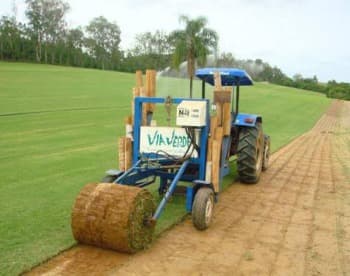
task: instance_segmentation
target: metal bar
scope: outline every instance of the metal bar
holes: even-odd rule
[[[205,99],[205,81],[203,78],[202,83],[202,99]]]
[[[132,160],[134,167],[138,160],[139,149],[140,145],[140,129],[142,121],[142,99],[141,97],[137,97],[134,101],[134,123],[133,134],[134,138],[133,147],[133,156]]]
[[[239,96],[240,88],[239,81],[237,82],[236,95],[236,109],[235,111],[237,115],[239,112]]]
[[[155,171],[154,174],[154,175],[168,179],[172,180],[173,179],[176,177],[176,173],[171,173],[159,171]],[[183,174],[180,180],[183,181],[187,182],[191,182],[199,178],[197,174]]]
[[[175,177],[171,183],[167,191],[162,200],[158,206],[156,211],[152,218],[153,220],[157,220],[160,216],[166,204],[170,197],[173,193],[176,187],[178,182],[183,174],[186,168],[189,163],[189,160],[186,160],[182,165]]]
[[[209,102],[207,99],[207,106],[206,123],[205,127],[201,129],[200,141],[199,164],[199,177],[200,181],[205,179],[206,172],[206,168],[207,148],[207,143],[209,135],[210,118],[209,107]]]
[[[130,169],[126,171],[114,181],[114,183],[118,183],[118,181],[122,181],[122,179],[132,172],[141,162],[141,160],[138,160]]]

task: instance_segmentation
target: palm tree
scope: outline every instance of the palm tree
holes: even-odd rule
[[[188,16],[181,15],[179,19],[180,23],[185,23],[185,30],[176,30],[171,33],[170,37],[174,44],[175,48],[173,59],[173,64],[177,69],[181,63],[186,60],[187,62],[187,69],[190,80],[190,97],[192,98],[193,81],[195,70],[196,62],[200,65],[205,65],[207,56],[212,50],[216,52],[218,40],[218,34],[213,30],[205,27],[207,24],[207,19],[201,16],[191,20]]]

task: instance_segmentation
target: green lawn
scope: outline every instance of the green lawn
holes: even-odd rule
[[[17,274],[74,244],[70,230],[70,212],[74,199],[82,186],[89,182],[99,181],[105,170],[117,167],[117,138],[125,133],[123,118],[130,113],[131,90],[134,84],[134,74],[51,66],[0,62],[0,228],[0,274]],[[257,83],[254,87],[241,88],[241,112],[260,113],[263,117],[264,131],[272,136],[272,149],[276,150],[311,127],[331,102],[321,94],[261,83]],[[188,96],[188,81],[163,78],[159,83],[157,95]],[[157,228],[158,233],[180,219],[184,213],[183,198],[175,198],[169,205]],[[200,82],[195,82],[197,96],[199,94]],[[163,107],[157,107],[158,114],[164,114]],[[226,184],[232,181],[232,177],[224,180]],[[211,92],[208,86],[207,93]]]

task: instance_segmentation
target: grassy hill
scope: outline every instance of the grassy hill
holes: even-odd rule
[[[131,90],[134,84],[134,74],[41,65],[0,62],[0,228],[0,274],[16,274],[40,262],[74,244],[70,230],[70,211],[75,197],[82,186],[89,182],[99,181],[106,169],[117,167],[117,137],[124,135],[124,127],[123,118],[130,113]],[[261,83],[257,83],[252,87],[243,87],[241,93],[241,111],[262,114],[264,129],[272,138],[272,147],[274,151],[309,129],[326,109],[330,101],[321,94]],[[188,96],[188,81],[162,78],[159,82],[158,95]],[[158,233],[184,214],[183,199],[175,199],[170,205],[158,226]],[[228,183],[232,181],[232,176],[224,181]],[[197,95],[200,83],[196,82]],[[158,108],[160,115],[164,112],[162,108]]]

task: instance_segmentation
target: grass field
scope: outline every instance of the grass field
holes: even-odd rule
[[[82,186],[89,182],[95,182],[100,180],[105,170],[116,167],[117,153],[117,137],[125,134],[123,118],[130,113],[131,88],[134,84],[134,74],[40,65],[6,63],[0,62],[0,226],[0,274],[17,274],[74,244],[70,230],[70,211],[75,197]],[[310,128],[325,110],[330,101],[322,95],[306,91],[260,83],[252,87],[243,88],[241,94],[241,111],[262,114],[264,123],[264,131],[272,136],[272,149],[276,150]],[[157,227],[159,233],[184,215],[183,199],[175,198],[170,204]],[[188,94],[187,81],[171,79],[163,79],[159,87],[160,95],[184,96]],[[232,181],[232,177],[225,179],[226,184]]]

